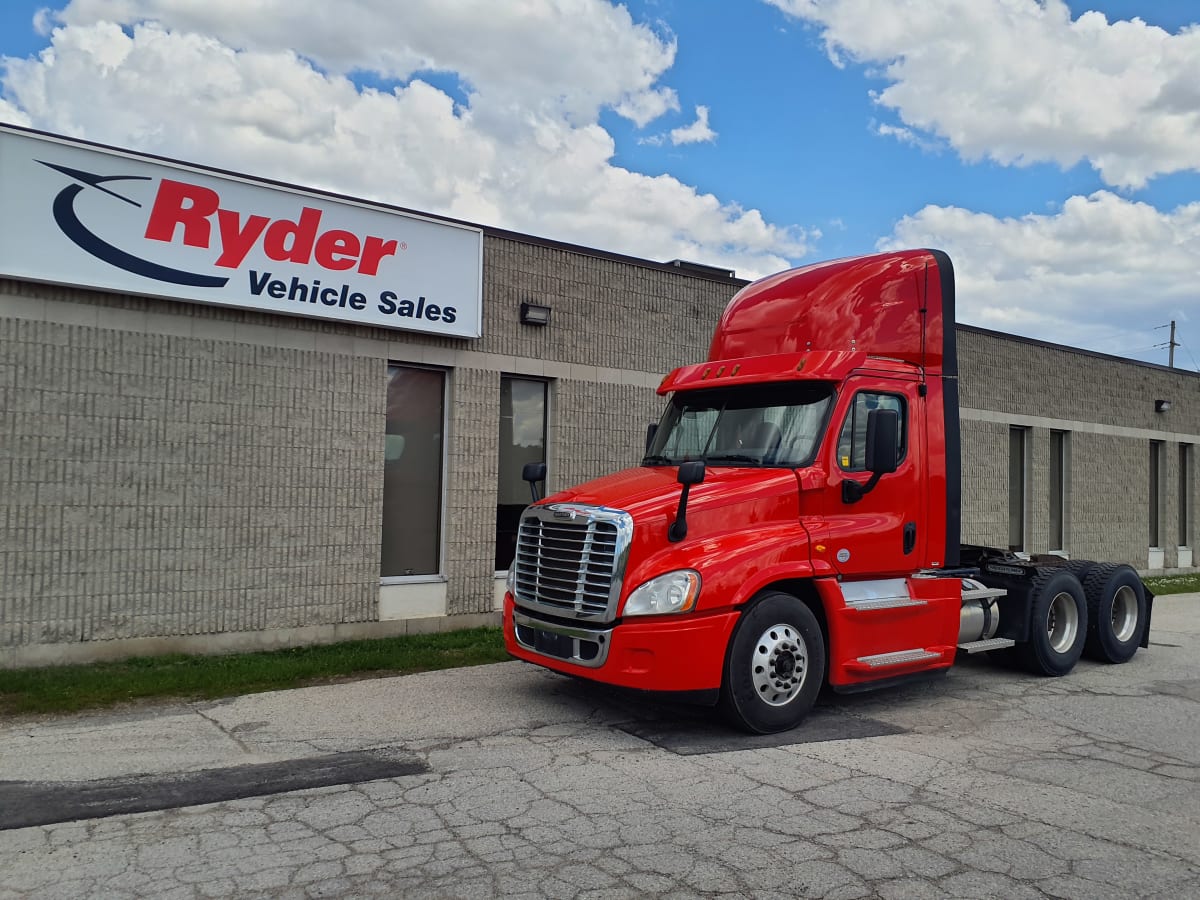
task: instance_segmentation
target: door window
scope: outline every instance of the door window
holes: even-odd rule
[[[906,406],[904,399],[896,394],[862,391],[856,394],[840,434],[838,448],[838,461],[841,468],[847,471],[865,471],[867,416],[874,409],[894,410],[899,415],[900,425],[897,437],[897,459],[901,460],[905,457],[907,437]]]

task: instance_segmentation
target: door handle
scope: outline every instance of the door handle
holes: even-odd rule
[[[903,553],[906,555],[912,552],[915,548],[917,533],[917,527],[915,522],[908,522],[904,524],[903,537]]]

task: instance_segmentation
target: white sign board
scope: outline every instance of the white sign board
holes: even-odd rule
[[[0,274],[20,278],[458,337],[479,338],[482,318],[482,233],[479,229],[440,222],[359,203],[217,175],[182,165],[163,163],[0,127]]]

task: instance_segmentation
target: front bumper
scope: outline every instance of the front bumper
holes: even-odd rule
[[[715,690],[720,687],[729,638],[738,619],[737,610],[705,614],[678,614],[625,620],[602,631],[548,623],[526,615],[514,603],[510,592],[504,597],[504,635],[507,651],[517,658],[554,670],[613,685],[644,690],[683,692]]]

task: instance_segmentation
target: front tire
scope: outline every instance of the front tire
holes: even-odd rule
[[[1084,654],[1092,659],[1110,663],[1125,663],[1134,655],[1142,640],[1146,613],[1145,589],[1134,569],[1127,565],[1109,564],[1096,566],[1082,582],[1088,607],[1089,623]]]
[[[815,703],[824,678],[825,664],[824,640],[819,623],[809,607],[790,594],[767,590],[753,599],[741,617],[728,647],[720,701],[721,712],[733,726],[753,733],[766,734],[789,730],[799,725]]]

